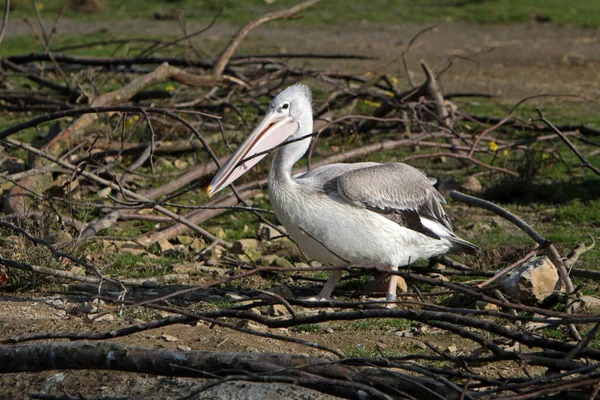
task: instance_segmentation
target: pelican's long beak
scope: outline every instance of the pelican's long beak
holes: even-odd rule
[[[273,111],[269,111],[265,117],[261,122],[251,133],[248,137],[215,176],[206,190],[209,197],[226,187],[250,169],[268,154],[267,153],[254,157],[251,156],[271,149],[282,143],[295,133],[299,127],[297,122],[290,116],[279,116]]]

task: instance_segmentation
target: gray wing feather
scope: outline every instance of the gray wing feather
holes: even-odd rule
[[[383,212],[397,210],[413,211],[426,218],[436,221],[453,233],[451,224],[442,206],[445,202],[444,198],[433,186],[436,180],[431,180],[421,171],[406,164],[398,163],[391,164],[378,164],[351,170],[339,175],[337,179],[337,191],[346,201],[357,206],[378,209]]]
[[[327,182],[340,176],[348,172],[364,168],[383,165],[383,164],[372,162],[362,162],[360,163],[337,163],[324,165],[313,169],[299,176],[300,179],[316,180],[322,182]]]

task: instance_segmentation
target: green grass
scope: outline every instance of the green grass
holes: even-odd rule
[[[312,333],[316,333],[321,332],[322,328],[319,324],[300,324],[302,325],[298,325],[293,328],[296,331],[301,332]]]
[[[360,344],[348,348],[344,350],[344,353],[347,358],[366,358],[379,357],[382,355],[374,348],[369,349],[365,346]]]
[[[157,258],[151,258],[145,255],[136,255],[128,253],[121,253],[113,257],[113,262],[111,266],[105,270],[106,273],[116,276],[125,276],[131,278],[140,278],[165,275],[171,272],[170,266],[181,261],[180,257],[170,256],[165,256]]]
[[[595,0],[580,0],[576,2],[567,2],[559,0],[497,0],[475,1],[421,0],[378,0],[349,2],[344,0],[326,0],[303,13],[302,18],[294,23],[316,25],[345,23],[349,24],[364,23],[429,23],[455,21],[465,21],[475,23],[507,23],[532,21],[536,17],[542,17],[558,24],[570,24],[589,27],[597,27],[600,23],[600,8]],[[299,0],[280,0],[269,5],[262,0],[235,1],[231,0],[133,0],[128,2],[107,1],[103,11],[90,14],[73,12],[69,7],[65,11],[65,16],[84,20],[101,19],[119,19],[130,18],[133,14],[137,18],[152,19],[157,12],[167,19],[175,19],[177,10],[181,10],[188,19],[196,19],[208,22],[222,9],[219,21],[238,25],[267,12],[279,10],[298,4]],[[64,0],[41,0],[36,2],[44,17],[53,17],[62,8]],[[13,0],[12,18],[29,17],[33,16],[31,2],[24,0]]]
[[[364,319],[353,321],[348,324],[348,329],[361,330],[372,330],[376,329],[381,330],[387,330],[392,328],[405,329],[413,326],[413,322],[409,320],[397,318],[380,318],[376,319]]]

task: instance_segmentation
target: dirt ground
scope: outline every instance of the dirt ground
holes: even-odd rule
[[[443,76],[442,81],[445,92],[474,92],[495,95],[501,102],[513,102],[527,96],[543,93],[570,93],[600,100],[600,31],[543,24],[522,24],[506,26],[485,26],[451,23],[440,25],[435,32],[426,33],[414,44],[409,54],[410,68],[417,80],[421,76],[417,61],[424,59],[438,70],[452,57],[456,62]],[[372,71],[382,68],[400,79],[405,79],[401,62],[393,60],[399,56],[412,36],[426,26],[415,25],[376,26],[366,23],[358,27],[314,27],[310,29],[262,27],[251,34],[241,47],[244,52],[278,52],[353,53],[380,57],[377,61],[346,61],[342,64],[327,63],[328,69]],[[93,397],[125,395],[129,398],[174,398],[199,385],[197,380],[146,376],[98,371],[49,371],[29,374],[5,374],[0,376],[0,398],[22,399],[32,392],[78,395]],[[83,331],[100,331],[128,325],[139,320],[114,318],[92,323],[85,322],[84,316],[72,312],[80,303],[80,299],[56,295],[29,293],[25,294],[4,294],[0,299],[0,339],[36,332]],[[327,356],[322,351],[245,334],[200,323],[194,326],[174,326],[113,340],[131,345],[214,351],[283,352],[305,353],[315,356]],[[442,348],[453,343],[465,352],[475,349],[474,343],[457,341],[453,337],[433,331],[409,335],[401,329],[365,330],[345,330],[342,325],[331,324],[314,331],[268,330],[275,333],[290,335],[338,348],[372,349],[378,346],[410,351],[422,347],[424,340],[432,341]],[[104,29],[119,33],[124,37],[142,37],[146,34],[175,34],[180,32],[175,23],[161,21],[137,23],[128,22],[82,22],[65,20],[58,24],[58,31],[81,35]],[[235,27],[218,25],[196,42],[224,43]],[[29,28],[21,21],[10,21],[7,37],[29,34]],[[138,294],[142,298],[155,295],[149,290]],[[165,341],[163,334],[174,336],[176,341]],[[189,31],[200,28],[190,22]],[[313,393],[313,398],[327,398]],[[131,32],[131,26],[136,26],[136,32]]]
[[[600,95],[600,30],[536,23],[486,26],[455,22],[439,24],[434,31],[423,34],[412,46],[408,55],[409,67],[417,82],[422,75],[418,63],[422,58],[439,71],[451,60],[455,63],[443,76],[441,82],[446,93],[459,92],[484,93],[492,95],[502,102],[513,102],[531,95],[544,93],[581,95],[597,100]],[[323,26],[306,28],[291,21],[277,26],[265,25],[254,30],[242,44],[239,51],[246,53],[350,53],[378,57],[372,61],[349,61],[320,63],[321,67],[342,72],[383,70],[398,77],[401,85],[406,85],[404,69],[398,58],[412,37],[430,25],[407,24],[391,25],[376,25],[365,22],[359,26]],[[180,34],[180,28],[172,21],[85,21],[60,20],[57,29],[58,33],[87,34],[102,31],[124,38]],[[236,27],[218,24],[194,41],[199,48],[219,48],[237,31]],[[23,21],[11,21],[5,37],[31,35],[29,27]],[[189,22],[187,31],[196,31],[204,26],[196,22]]]

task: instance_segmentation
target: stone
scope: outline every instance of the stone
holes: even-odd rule
[[[296,268],[307,269],[311,268],[311,266],[303,262],[299,262],[297,263],[296,264]]]
[[[457,346],[455,345],[449,345],[444,351],[447,353],[451,354],[456,353],[457,349]]]
[[[199,238],[195,238],[191,243],[189,246],[191,250],[195,251],[193,252],[198,252],[202,250],[206,247],[206,243],[201,239]]]
[[[267,313],[268,315],[277,316],[289,316],[290,314],[286,307],[284,305],[280,304],[272,304],[274,305],[270,305],[267,309]]]
[[[93,320],[96,322],[108,322],[113,321],[115,320],[115,316],[111,314],[105,314]],[[89,313],[88,318],[92,318],[94,316],[90,314]]]
[[[160,169],[173,169],[174,167],[173,163],[169,160],[165,158],[159,158],[157,163]]]
[[[112,188],[111,187],[107,187],[102,189],[97,192],[97,196],[101,199],[105,199],[108,198],[112,190]]]
[[[171,335],[165,334],[163,334],[159,336],[159,338],[167,342],[175,342],[179,340],[175,337]]]
[[[79,187],[79,182],[77,178],[73,179],[71,175],[60,175],[54,182],[54,186],[60,188],[64,188],[65,193],[66,192],[71,192]]]
[[[500,307],[494,304],[483,301],[476,301],[475,306],[476,308],[480,310],[495,311],[499,311],[500,309]]]
[[[226,237],[226,233],[222,227],[218,226],[214,227],[212,227],[208,229],[210,233],[211,233],[215,236],[220,239],[224,239]]]
[[[182,254],[185,255],[189,253],[189,250],[187,246],[182,244],[175,244],[172,249],[166,251],[165,254],[168,255],[178,255]]]
[[[474,193],[479,193],[483,191],[483,189],[482,185],[479,181],[475,176],[468,176],[465,182],[462,186],[464,190]]]
[[[51,244],[55,244],[71,242],[73,240],[72,236],[68,232],[60,230],[54,230],[50,232],[48,236],[48,240]]]
[[[96,308],[95,306],[88,302],[85,302],[73,308],[71,311],[72,314],[79,315],[89,314],[93,313]]]
[[[503,291],[510,297],[526,304],[534,304],[542,301],[554,293],[560,290],[560,282],[558,273],[554,265],[546,255],[541,257],[536,257],[512,270],[499,283]]]
[[[191,351],[191,347],[183,345],[178,345],[177,348],[178,350],[185,351]]]
[[[581,297],[575,301],[575,306],[581,311],[585,312],[596,311],[600,310],[600,299],[593,296],[586,295]]]
[[[260,223],[258,227],[258,230],[257,235],[260,240],[271,240],[271,239],[276,237],[281,236],[281,233],[276,229],[269,225],[264,223]]]
[[[68,271],[72,274],[78,276],[85,276],[85,268],[78,266],[74,266]]]
[[[377,272],[374,277],[374,280],[366,284],[363,289],[364,292],[374,293],[387,293],[388,289],[389,281],[390,276],[382,272]],[[404,278],[398,276],[397,289],[397,293],[404,293],[408,292],[408,287],[406,282]]]
[[[173,164],[174,164],[175,168],[179,169],[180,170],[186,169],[188,166],[188,162],[184,160],[178,159],[176,159]]]
[[[225,294],[225,298],[230,301],[242,301],[248,298],[247,296],[244,296],[234,292],[228,292]]]
[[[437,279],[444,282],[449,282],[450,280],[449,278],[442,274],[438,273],[431,273],[429,276],[434,279]]]
[[[241,239],[234,242],[230,250],[233,254],[243,254],[251,252],[256,252],[259,243],[257,239]]]
[[[262,256],[259,260],[256,261],[261,265],[266,266],[271,266],[275,261],[275,259],[279,256],[272,254],[268,254],[270,255],[266,255]]]
[[[195,272],[196,270],[196,263],[180,263],[178,264],[174,264],[172,267],[174,273],[181,274],[190,274]]]
[[[160,249],[162,253],[165,253],[174,249],[174,246],[166,239],[160,239],[158,242]]]
[[[277,256],[274,260],[271,265],[283,268],[288,268],[292,269],[295,267],[294,266],[291,262],[284,258],[279,256]]]
[[[121,251],[128,254],[137,255],[148,254],[147,250],[137,244],[133,242],[126,242],[118,249]]]
[[[179,235],[175,237],[180,245],[181,244],[188,246],[192,244],[193,238],[189,236],[185,235]]]
[[[268,292],[270,292],[279,295],[284,298],[290,299],[295,297],[289,287],[285,285],[280,285],[282,286],[277,286],[269,289]],[[268,297],[272,298],[271,296]]]
[[[205,252],[205,255],[209,258],[220,259],[223,255],[225,251],[225,248],[219,245],[216,245],[211,249]]]

